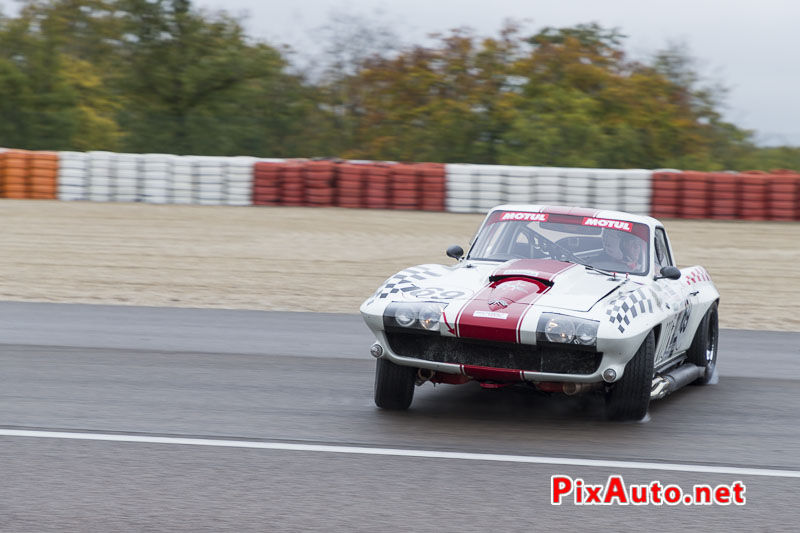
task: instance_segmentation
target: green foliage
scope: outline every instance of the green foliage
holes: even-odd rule
[[[188,0],[25,0],[18,16],[0,21],[0,146],[40,149],[106,150],[285,157],[325,156],[378,159],[558,166],[723,169],[800,168],[800,148],[757,148],[751,133],[721,119],[724,88],[703,85],[687,49],[673,44],[646,61],[629,61],[624,50],[625,37],[617,30],[590,24],[566,28],[547,28],[527,36],[519,25],[510,22],[496,37],[485,38],[463,28],[432,37],[428,46],[402,46],[392,30],[358,17],[337,16],[319,35],[325,42],[321,73],[300,75],[289,51],[249,39],[237,19],[195,9]]]

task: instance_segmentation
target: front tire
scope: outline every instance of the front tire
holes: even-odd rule
[[[719,332],[718,321],[718,306],[715,301],[709,309],[698,327],[691,345],[687,353],[687,361],[700,367],[705,369],[705,373],[703,377],[697,379],[693,384],[700,385],[708,384],[712,377],[715,369],[717,357]]]
[[[413,398],[417,369],[412,367],[398,365],[384,358],[377,360],[375,379],[374,396],[375,403],[379,408],[391,410],[405,410],[409,408]]]
[[[606,412],[609,419],[616,420],[641,420],[647,413],[649,404],[654,370],[655,338],[654,333],[651,331],[633,357],[627,364],[622,378],[616,382],[606,396]]]

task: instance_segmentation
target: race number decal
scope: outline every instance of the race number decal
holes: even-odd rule
[[[456,290],[447,290],[443,288],[435,287],[428,288],[422,288],[407,292],[408,295],[418,298],[441,299],[454,299],[463,297],[467,295],[467,292]]]

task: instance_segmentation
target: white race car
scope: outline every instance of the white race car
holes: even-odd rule
[[[572,394],[592,392],[604,394],[607,413],[611,419],[638,420],[645,416],[651,399],[660,398],[690,383],[705,384],[711,380],[717,359],[719,294],[707,271],[699,265],[678,270],[664,226],[657,219],[614,211],[541,205],[501,205],[490,211],[475,236],[466,256],[460,246],[449,247],[447,255],[459,261],[454,265],[425,264],[402,270],[388,279],[359,309],[377,339],[369,351],[376,358],[375,403],[384,409],[408,409],[416,386],[426,382],[458,384],[473,380],[490,389],[524,382],[542,391]]]

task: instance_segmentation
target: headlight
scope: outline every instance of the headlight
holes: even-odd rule
[[[555,315],[550,317],[546,322],[544,330],[545,336],[550,342],[571,343],[575,337],[575,325],[568,317]]]
[[[537,336],[541,340],[553,343],[592,346],[596,345],[597,337],[598,322],[564,315],[549,313],[544,313],[540,318],[537,329]]]
[[[439,328],[439,323],[442,311],[441,307],[436,304],[425,305],[420,311],[418,319],[420,324],[424,329],[431,330],[435,330]]]
[[[384,314],[384,325],[387,327],[395,327],[422,329],[433,332],[438,331],[442,312],[446,305],[444,304],[429,302],[396,302],[388,305]]]
[[[598,324],[595,322],[582,321],[577,325],[575,339],[576,343],[584,345],[591,345],[596,344],[596,339]]]
[[[418,314],[417,310],[410,306],[405,306],[397,310],[395,314],[395,319],[400,326],[407,327],[411,327],[417,319]]]

